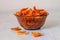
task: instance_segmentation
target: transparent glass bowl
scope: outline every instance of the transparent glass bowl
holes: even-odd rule
[[[19,23],[23,28],[30,30],[34,30],[39,29],[44,25],[47,15],[45,16],[34,16],[36,17],[30,16],[24,16],[20,17],[22,16],[18,16],[14,15],[16,16]]]

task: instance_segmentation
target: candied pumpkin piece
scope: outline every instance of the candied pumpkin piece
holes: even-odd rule
[[[28,11],[24,10],[26,11],[21,11],[21,12],[22,15],[20,16],[24,16],[28,13],[25,13]]]
[[[18,27],[15,27],[10,29],[16,31],[21,30],[22,29]]]
[[[27,12],[26,16],[32,16],[33,9],[32,11],[31,7]]]
[[[31,24],[31,22],[26,22],[26,25],[30,26]]]
[[[17,16],[43,16],[47,15],[47,11],[43,9],[37,9],[35,5],[32,10],[30,7],[30,9],[26,8],[22,8],[21,11],[17,12],[16,13]]]
[[[16,12],[16,14],[14,15],[20,16],[20,12]]]
[[[40,16],[40,13],[35,13],[35,16]]]
[[[37,9],[35,5],[33,8],[36,13],[39,13],[40,11],[40,9]]]
[[[32,16],[35,16],[35,11],[33,9]]]
[[[40,13],[33,11],[32,15],[35,16],[40,16]]]
[[[27,13],[27,9],[29,8],[23,8],[22,7],[21,12],[22,15],[20,16],[25,16]]]
[[[16,32],[18,35],[24,35],[28,34],[28,32],[24,30],[21,30]]]
[[[37,10],[35,5],[33,8],[35,10]]]
[[[27,10],[29,8],[22,8],[21,11]]]
[[[32,32],[32,36],[37,37],[38,37],[43,35],[39,32]]]
[[[40,11],[40,15],[47,15],[47,12],[45,11]]]

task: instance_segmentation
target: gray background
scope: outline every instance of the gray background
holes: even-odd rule
[[[60,7],[59,3],[60,5],[60,0],[0,0],[0,10],[5,10],[3,11],[9,10],[13,10],[18,9],[24,7],[33,7],[34,5],[38,7],[38,8],[42,8],[51,9],[57,9],[57,11]]]
[[[60,0],[0,0],[0,40],[60,40],[60,6],[59,3],[60,5]],[[24,30],[26,29],[23,29],[19,24],[15,16],[14,17],[14,13],[24,7],[28,7],[32,8],[33,6],[37,6],[37,8],[43,8],[47,10],[49,14],[47,18],[44,26],[39,30],[26,30],[26,31],[30,32],[28,35],[17,35],[15,31],[11,31],[10,28],[18,26],[20,27]],[[42,33],[43,35],[43,36],[36,38],[35,39],[32,35],[31,37],[31,33],[33,31],[37,31]]]

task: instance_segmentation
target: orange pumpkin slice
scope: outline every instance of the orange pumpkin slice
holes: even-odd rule
[[[24,35],[29,34],[27,33],[29,32],[25,31],[20,30],[20,31],[15,32],[19,35]]]
[[[32,32],[32,36],[37,37],[38,37],[43,35],[39,32]]]
[[[16,28],[11,28],[11,30],[17,31],[22,29],[18,27],[14,27]]]

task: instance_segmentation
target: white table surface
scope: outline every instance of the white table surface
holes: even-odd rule
[[[29,32],[30,32],[28,35],[17,35],[15,31],[10,30],[10,28],[18,26],[21,27],[18,22],[16,18],[13,14],[15,11],[0,11],[0,40],[60,40],[60,13],[57,9],[57,12],[56,10],[54,11],[48,10],[49,14],[47,18],[44,26],[39,30],[26,30]],[[36,38],[35,39],[32,35],[31,37],[31,34],[32,31],[37,31],[42,33],[43,35],[43,36]],[[22,29],[24,30],[23,27]]]

